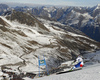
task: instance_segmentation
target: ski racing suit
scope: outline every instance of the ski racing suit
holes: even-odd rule
[[[72,69],[78,68],[79,67],[83,67],[84,64],[83,61],[82,57],[77,57],[76,62],[77,63]]]

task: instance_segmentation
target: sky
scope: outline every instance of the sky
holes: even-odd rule
[[[98,4],[100,4],[100,0],[0,0],[0,3],[22,3],[35,4],[49,5],[59,5],[72,6],[94,6]]]

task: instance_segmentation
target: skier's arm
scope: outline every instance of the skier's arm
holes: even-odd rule
[[[77,60],[74,60],[74,64],[76,61]]]
[[[75,65],[76,64],[76,60],[74,60],[71,64],[71,65]]]

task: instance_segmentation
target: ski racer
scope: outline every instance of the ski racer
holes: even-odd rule
[[[82,68],[84,64],[83,60],[81,55],[78,55],[78,56],[74,62],[76,64],[70,69],[73,70],[76,68],[82,67],[80,68]]]

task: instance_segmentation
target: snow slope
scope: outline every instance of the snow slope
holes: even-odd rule
[[[53,75],[47,76],[41,78],[33,79],[36,80],[100,80],[100,66],[99,62],[97,63],[96,64],[95,61],[91,61],[95,63],[94,64],[95,65],[88,65],[87,61],[85,64],[86,67],[82,67],[84,68],[81,70],[71,72],[57,75]],[[100,61],[99,55],[100,57],[100,51],[95,52],[97,53],[93,52],[95,53],[89,53],[85,55],[84,56],[85,60],[86,58],[91,59],[92,56],[95,60],[96,58],[96,62],[97,61]],[[28,79],[26,80],[30,80],[32,79]]]
[[[100,64],[96,65],[95,65],[84,68],[81,70],[73,72],[67,73],[56,75],[46,76],[46,77],[34,79],[35,80],[100,80]],[[27,78],[27,80],[28,80],[28,79]],[[30,80],[30,79],[29,78],[29,80]]]
[[[96,51],[98,52],[93,53],[95,52],[84,54],[84,59],[85,57],[84,61],[85,63],[86,61],[85,66],[92,65],[98,63],[100,63],[100,51]]]
[[[91,38],[95,40],[100,42],[100,37],[99,39],[100,35],[100,17],[97,15],[100,15],[100,4],[97,5],[93,7],[78,7],[72,6],[74,7],[67,7],[69,6],[65,7],[61,7],[63,8],[57,7],[59,8],[55,7],[49,8],[48,7],[42,8],[44,7],[37,8],[33,8],[32,10],[32,14],[36,15],[37,16],[41,16],[42,18],[51,19],[59,21],[59,22],[70,26],[80,30],[90,37]]]

